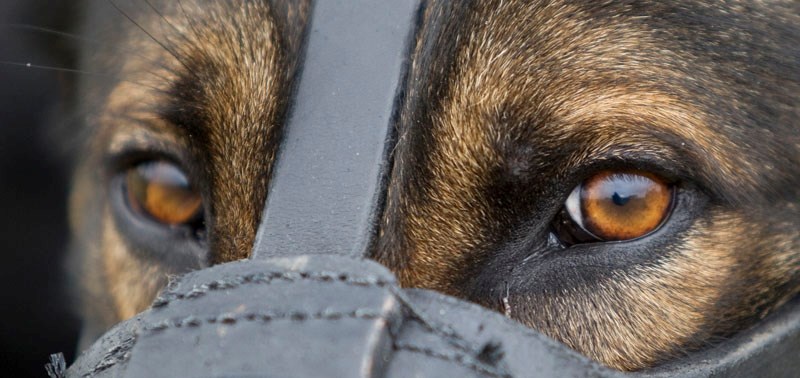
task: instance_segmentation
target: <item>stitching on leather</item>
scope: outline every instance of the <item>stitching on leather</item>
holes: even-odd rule
[[[413,318],[428,331],[444,338],[447,343],[459,350],[467,354],[475,354],[476,348],[472,348],[470,343],[448,326],[434,321],[430,319],[421,312],[416,309],[408,298],[397,288],[392,286],[391,291],[409,313],[409,316]]]
[[[130,351],[136,343],[136,335],[130,335],[124,339],[117,345],[108,350],[92,369],[83,375],[85,377],[89,377],[104,371],[120,363],[127,361],[130,357]]]
[[[479,373],[495,377],[511,377],[511,375],[500,373],[492,369],[488,369],[481,363],[473,362],[470,356],[460,353],[454,353],[448,354],[437,351],[430,348],[422,347],[416,345],[404,343],[394,343],[393,346],[395,350],[422,354],[429,357],[455,363],[468,368]]]
[[[172,302],[200,297],[211,291],[232,289],[247,284],[259,284],[268,285],[275,281],[288,282],[308,281],[321,282],[339,282],[349,285],[365,287],[383,287],[393,282],[374,276],[352,277],[344,273],[324,272],[263,272],[246,275],[235,276],[231,278],[215,280],[208,283],[193,286],[191,290],[181,293],[170,291],[165,292],[154,301],[151,307],[156,308],[165,306]]]
[[[200,317],[196,316],[188,316],[183,318],[166,320],[144,327],[143,331],[151,334],[168,329],[179,328],[198,328],[204,325],[213,324],[222,324],[231,325],[243,322],[258,322],[267,323],[276,320],[290,320],[298,322],[312,320],[364,319],[371,320],[382,318],[384,315],[380,310],[366,309],[358,309],[347,312],[327,310],[316,312],[293,311],[285,312],[271,312],[249,313],[238,314],[226,313],[213,316]]]
[[[422,312],[417,310],[409,299],[399,288],[392,286],[390,290],[405,309],[410,317],[422,326],[425,330],[441,337],[449,345],[460,352],[470,360],[476,362],[468,362],[474,365],[482,371],[486,371],[493,375],[505,377],[511,375],[499,368],[485,364],[479,361],[475,360],[470,356],[477,356],[480,352],[478,348],[474,348],[472,344],[447,325],[436,322],[430,319]]]

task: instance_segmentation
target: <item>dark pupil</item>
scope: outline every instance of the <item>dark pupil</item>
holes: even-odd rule
[[[652,189],[653,182],[647,178],[642,176],[626,174],[614,175],[606,179],[603,184],[598,187],[598,198],[605,198],[615,205],[621,207],[628,205],[631,200],[644,199],[647,195],[648,191]]]
[[[614,204],[619,206],[623,206],[628,203],[628,202],[631,198],[631,196],[624,197],[619,194],[619,193],[615,192],[612,196],[612,199]]]

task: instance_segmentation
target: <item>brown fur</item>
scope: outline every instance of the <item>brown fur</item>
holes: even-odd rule
[[[644,368],[710,344],[748,327],[800,291],[800,137],[797,132],[800,115],[800,10],[795,2],[764,2],[542,1],[428,2],[411,60],[386,206],[374,257],[395,271],[404,286],[434,289],[497,309],[611,367],[628,370]],[[146,308],[171,275],[248,256],[260,218],[308,13],[307,2],[160,2],[153,9],[140,1],[119,5],[93,4],[86,23],[90,35],[102,35],[112,49],[86,49],[82,67],[109,75],[80,81],[79,96],[85,116],[87,153],[77,164],[71,201],[74,253],[85,291],[86,343],[115,323]],[[564,247],[553,241],[551,224],[572,188],[597,170],[627,168],[651,170],[678,183],[678,200],[671,219],[653,235],[634,241]],[[177,160],[197,185],[206,203],[207,244],[175,246],[132,229],[114,206],[113,179],[130,164],[129,155],[142,154]],[[160,248],[189,251],[180,257],[164,255]]]
[[[109,81],[107,76],[82,81],[80,91],[91,136],[86,150],[93,152],[79,162],[72,199],[73,247],[86,293],[86,318],[93,327],[85,332],[84,341],[89,341],[105,328],[146,308],[171,275],[211,264],[248,257],[259,220],[293,77],[307,11],[307,3],[299,2],[290,4],[253,2],[244,4],[155,1],[153,9],[143,2],[93,4],[88,19],[89,35],[102,35],[105,43],[119,48],[89,51],[83,58],[83,66],[93,72],[111,73],[116,79]],[[109,157],[130,155],[131,151],[156,156],[164,152],[175,157],[196,181],[206,204],[207,249],[214,252],[188,263],[171,264],[136,243],[127,232],[116,226],[106,184],[120,167],[107,163]],[[112,30],[110,35],[97,32]]]
[[[469,4],[434,2],[425,15],[408,83],[409,94],[399,125],[400,134],[377,258],[395,269],[403,285],[435,289],[498,309],[607,365],[626,370],[639,369],[702,347],[745,327],[800,291],[800,215],[797,211],[799,89],[797,70],[798,15],[796,3],[748,5],[737,2],[706,6],[687,1],[667,5],[655,2],[540,2],[486,1]],[[652,236],[632,242],[558,247],[549,242],[550,224],[571,189],[595,170],[627,167],[654,170],[680,182],[681,199],[668,225]],[[738,25],[729,20],[724,30],[692,30],[691,17],[720,17],[746,11]],[[768,100],[750,97],[759,90]],[[755,77],[739,78],[742,71]],[[727,44],[723,53],[715,44]]]

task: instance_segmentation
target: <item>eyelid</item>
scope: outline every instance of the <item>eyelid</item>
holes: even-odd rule
[[[115,137],[115,143],[107,149],[104,165],[107,169],[106,173],[109,178],[125,170],[138,162],[146,160],[163,160],[168,161],[180,167],[191,177],[195,177],[195,172],[191,170],[192,165],[188,163],[192,161],[187,148],[185,148],[173,138],[162,139],[161,134],[144,131],[128,133],[123,136]]]
[[[178,136],[175,132],[170,132],[173,128],[170,123],[156,119],[152,120],[148,119],[144,120],[130,120],[125,123],[132,127],[127,127],[123,130],[115,130],[107,145],[106,154],[111,155],[120,155],[124,150],[139,149],[147,149],[156,148],[159,146],[181,146],[182,144]]]
[[[693,174],[691,166],[674,156],[677,152],[670,149],[662,151],[643,151],[636,149],[627,149],[617,146],[601,152],[593,152],[573,160],[572,166],[566,173],[567,177],[580,178],[572,184],[577,186],[595,173],[605,170],[618,170],[633,169],[650,172],[670,183],[679,182],[695,182],[700,179]]]

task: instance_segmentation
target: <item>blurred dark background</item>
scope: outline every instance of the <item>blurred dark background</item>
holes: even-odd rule
[[[65,153],[57,147],[59,138],[51,131],[52,125],[61,123],[58,101],[69,93],[66,85],[75,75],[48,70],[24,67],[25,63],[70,68],[69,49],[70,41],[52,34],[26,29],[19,24],[63,30],[68,30],[77,0],[0,0],[0,121],[0,122],[0,197],[3,219],[0,223],[0,251],[3,257],[0,266],[0,291],[2,318],[0,322],[0,362],[3,377],[47,376],[44,367],[50,353],[64,352],[69,363],[73,360],[79,323],[71,311],[65,269],[67,171],[69,163]],[[8,62],[22,63],[23,66],[14,66]]]

